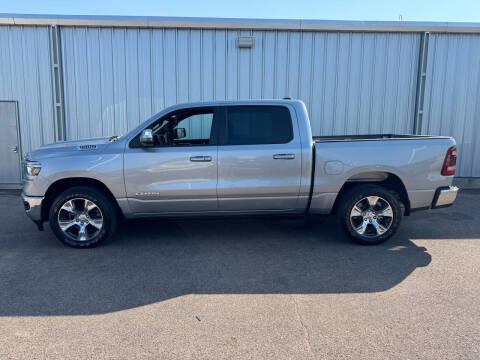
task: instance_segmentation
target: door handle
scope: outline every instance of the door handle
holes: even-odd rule
[[[295,159],[295,154],[274,154],[273,157],[273,159],[279,159],[290,160]]]
[[[13,146],[11,150],[16,153],[17,151],[18,153],[18,146],[16,145],[14,146]]]
[[[191,156],[190,159],[190,161],[195,162],[208,162],[212,161],[212,157],[210,156]]]

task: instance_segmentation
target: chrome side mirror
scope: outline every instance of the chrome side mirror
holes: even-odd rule
[[[146,129],[142,131],[140,138],[140,143],[144,146],[153,146],[154,144],[153,131],[150,129]]]

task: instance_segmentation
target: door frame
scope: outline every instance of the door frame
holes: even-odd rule
[[[22,143],[20,125],[19,104],[19,100],[4,100],[0,99],[0,103],[15,103],[15,110],[17,130],[18,157],[19,165],[19,183],[0,183],[0,188],[7,189],[13,189],[22,188],[24,180],[22,168],[23,162],[23,158]]]
[[[162,201],[166,203],[166,199],[156,199],[156,191],[152,191],[152,194],[145,195],[150,198],[140,198],[137,196],[132,196],[127,187],[126,162],[126,157],[130,153],[141,151],[161,154],[163,149],[191,149],[190,152],[201,151],[206,148],[211,147],[215,147],[215,165],[218,167],[218,126],[222,119],[223,113],[221,107],[217,105],[207,106],[209,105],[202,105],[200,106],[184,107],[166,112],[161,116],[155,116],[155,118],[142,125],[141,130],[137,130],[134,135],[127,139],[124,151],[124,169],[125,191],[126,197],[130,207],[132,217],[153,216],[165,216],[182,214],[189,215],[196,215],[208,213],[214,213],[218,211],[218,196],[216,186],[214,201],[216,208],[211,210],[183,210],[152,212],[143,212],[135,211],[132,202],[143,201],[150,201],[153,205],[154,202]],[[172,146],[157,146],[145,148],[138,146],[138,140],[143,130],[148,128],[158,121],[173,114],[180,112],[193,110],[199,112],[206,109],[212,110],[213,116],[211,128],[211,143],[206,145]],[[216,172],[215,185],[218,181],[218,170]],[[191,202],[196,199],[185,199]]]
[[[301,140],[298,116],[294,107],[290,104],[286,104],[270,103],[266,102],[265,104],[227,104],[223,106],[219,132],[218,165],[217,194],[219,211],[223,213],[237,213],[241,214],[260,213],[270,214],[281,213],[293,213],[305,211],[297,206],[300,198],[301,183],[302,177],[302,162],[303,150]],[[298,174],[298,188],[295,196],[294,205],[290,207],[280,208],[270,208],[256,209],[252,208],[238,209],[222,209],[222,203],[233,200],[253,202],[262,201],[262,197],[258,196],[246,196],[233,198],[219,193],[219,189],[221,169],[221,154],[223,149],[228,148],[227,151],[244,151],[258,147],[263,148],[282,147],[282,151],[289,146],[295,145],[297,142],[299,152],[300,170]],[[269,107],[280,107],[285,108],[288,112],[290,117],[292,129],[292,137],[288,142],[280,143],[263,143],[239,145],[228,144],[228,112],[230,107],[252,107],[256,108]],[[272,199],[276,202],[291,198],[290,196],[276,196],[274,197],[264,197],[263,199]]]

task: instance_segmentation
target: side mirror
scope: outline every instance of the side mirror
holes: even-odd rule
[[[174,135],[175,139],[181,139],[186,137],[186,129],[184,128],[175,128],[174,131]]]
[[[146,129],[144,130],[143,130],[140,136],[140,143],[144,146],[153,146],[154,144],[153,131],[150,129]]]

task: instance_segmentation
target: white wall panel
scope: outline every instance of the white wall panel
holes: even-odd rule
[[[430,34],[425,88],[424,111],[422,126],[422,134],[436,134],[454,136],[457,142],[458,155],[457,176],[464,177],[480,177],[480,35],[473,35]]]
[[[138,64],[138,87],[139,109],[139,115],[140,119],[147,119],[153,113],[152,98],[152,58],[151,54],[152,46],[152,32],[147,29],[141,29],[138,33],[138,48],[137,52]]]
[[[201,48],[201,67],[200,72],[201,100],[207,99],[211,99],[215,98],[215,32],[211,30],[202,30],[201,41],[202,41]]]
[[[111,38],[113,53],[112,52],[113,72],[113,79],[112,79],[114,90],[114,117],[113,119],[114,123],[113,127],[115,130],[114,134],[123,134],[128,130],[127,121],[127,104],[126,75],[126,29],[113,29]],[[71,78],[71,73],[64,69],[64,79]],[[63,58],[69,58],[68,53],[62,52]],[[67,123],[71,121],[75,122],[78,120],[65,118]],[[74,138],[74,134],[67,134],[67,138]],[[67,107],[69,100],[65,100],[65,107]],[[107,31],[107,29],[105,29],[100,32]],[[102,135],[108,135],[106,132]],[[71,81],[75,81],[74,77]],[[108,38],[105,39],[108,43]],[[62,40],[62,47],[64,43]]]
[[[20,125],[22,152],[25,153],[46,143],[54,142],[54,101],[53,96],[50,57],[49,28],[45,27],[0,26],[0,100],[9,100],[18,101],[18,113]]]
[[[64,104],[67,140],[124,133],[164,107],[186,101],[289,97],[303,99],[309,111],[314,135],[385,133],[411,133],[413,128],[420,41],[420,33],[361,33],[281,30],[158,28],[61,27],[61,43]],[[453,135],[459,145],[458,175],[480,177],[480,34],[436,34],[430,35],[421,132],[425,134]],[[50,36],[48,26],[0,26],[0,100],[18,100],[23,153],[54,140],[54,108]],[[252,49],[236,47],[237,36],[253,36],[254,42]],[[204,132],[210,124],[206,123],[192,131]]]
[[[117,132],[125,132],[165,106],[182,102],[218,99],[276,98],[289,97],[302,99],[310,110],[313,133],[317,135],[393,132],[412,133],[419,41],[419,34],[361,33],[333,33],[283,31],[150,29],[62,28],[64,75],[68,95],[66,99],[68,138],[75,138],[111,134],[113,129]],[[254,48],[237,48],[236,41],[239,36],[254,36]],[[99,125],[100,120],[111,123]]]
[[[114,78],[114,62],[113,51],[112,30],[110,30],[99,32],[99,65],[101,92],[100,101],[101,107],[101,111],[99,115],[101,119],[102,130],[101,134],[115,134],[115,103],[114,98],[115,81],[119,81]]]

